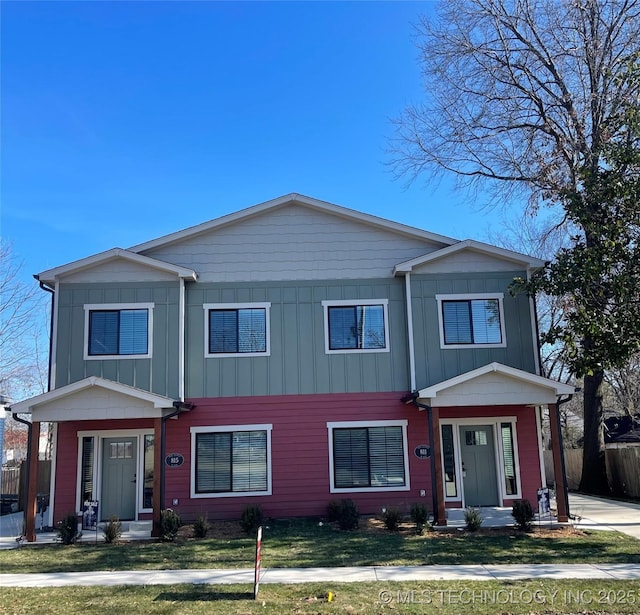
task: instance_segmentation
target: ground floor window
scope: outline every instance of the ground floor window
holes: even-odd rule
[[[144,434],[144,441],[143,468],[144,483],[143,488],[143,508],[148,509],[153,509],[153,494],[154,472],[154,451],[155,443],[153,434]]]
[[[255,426],[201,427],[191,429],[193,458],[192,469],[192,497],[232,496],[245,494],[260,495],[269,495],[271,490],[270,453],[270,439],[271,425]]]
[[[80,484],[80,501],[82,502],[94,499],[94,445],[95,437],[82,437]]]
[[[442,448],[444,472],[445,493],[446,497],[456,498],[457,494],[457,488],[456,471],[454,445],[453,425],[442,425]]]
[[[396,423],[385,421],[380,421],[368,424],[359,422],[328,423],[329,437],[331,480],[331,492],[338,492],[342,490],[354,491],[365,490],[406,490],[409,485],[406,434],[406,422]]]
[[[514,448],[513,429],[513,425],[509,422],[503,422],[500,429],[502,444],[502,450],[504,474],[504,486],[506,495],[515,495],[518,491]]]

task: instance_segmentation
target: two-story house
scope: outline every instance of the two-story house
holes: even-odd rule
[[[447,507],[506,506],[523,497],[533,502],[545,479],[542,457],[541,406],[556,410],[557,397],[573,393],[574,388],[540,377],[534,303],[530,297],[508,293],[514,276],[526,277],[543,263],[537,259],[471,240],[459,241],[296,194],[292,194],[126,249],[114,249],[37,274],[41,287],[52,294],[52,343],[50,392],[15,404],[12,411],[31,414],[35,430],[44,421],[56,424],[49,523],[81,508],[85,500],[99,500],[100,519],[155,520],[156,530],[161,508],[172,507],[188,520],[206,513],[210,519],[238,518],[246,504],[258,503],[267,516],[323,515],[332,499],[352,498],[364,513],[378,512],[382,506],[425,502],[439,523],[446,523]],[[32,487],[29,520],[36,495]]]

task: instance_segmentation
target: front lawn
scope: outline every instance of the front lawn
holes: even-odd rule
[[[389,565],[462,564],[594,563],[640,563],[640,541],[616,532],[575,530],[571,528],[534,530],[528,534],[511,529],[488,529],[473,533],[454,530],[428,532],[418,537],[407,524],[400,532],[390,532],[381,528],[376,520],[363,519],[358,530],[350,532],[341,531],[326,523],[321,525],[317,520],[269,521],[263,530],[263,567],[315,567]],[[23,546],[18,549],[0,551],[0,570],[14,573],[95,571],[102,570],[224,568],[252,568],[255,551],[255,539],[241,532],[237,523],[214,523],[209,538],[193,540],[185,527],[176,543],[140,542],[114,545],[96,544]]]
[[[0,613],[15,615],[66,615],[97,613],[101,615],[143,614],[200,615],[341,615],[426,614],[453,615],[472,612],[476,615],[511,615],[638,613],[640,608],[640,588],[637,582],[589,580],[533,580],[514,583],[494,581],[339,583],[323,583],[319,579],[318,583],[283,585],[262,584],[257,601],[253,600],[252,587],[247,585],[194,585],[44,588],[0,588]],[[333,593],[331,602],[328,601],[329,592]]]

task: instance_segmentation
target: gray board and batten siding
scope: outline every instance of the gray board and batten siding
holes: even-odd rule
[[[175,399],[179,396],[179,374],[179,284],[177,280],[172,282],[61,283],[58,294],[55,370],[55,387],[58,388],[91,376],[97,376]],[[85,344],[85,305],[114,304],[138,304],[153,303],[152,358],[84,359]]]
[[[515,277],[525,277],[526,273],[522,271],[502,271],[468,274],[441,273],[413,275],[411,281],[415,360],[417,389],[428,387],[493,362],[497,362],[532,373],[536,373],[535,357],[537,352],[534,342],[529,298],[523,293],[512,297],[507,289]],[[482,348],[477,346],[468,348],[441,348],[436,295],[493,294],[503,293],[504,323],[506,346],[501,348]]]
[[[404,278],[389,277],[375,280],[356,280],[234,284],[186,283],[186,396],[190,398],[297,394],[405,391],[409,388],[407,329]],[[61,284],[59,293],[56,368],[56,388],[91,376],[99,376],[173,398],[178,396],[179,285],[176,281],[159,283]],[[507,286],[522,271],[468,274],[424,274],[412,276],[412,303],[417,386],[428,386],[494,361],[534,373],[535,369],[529,302],[525,296],[510,297]],[[84,360],[84,304],[142,303],[153,302],[153,353],[150,359],[126,359]],[[506,348],[440,349],[436,294],[504,293]],[[270,357],[205,357],[205,304],[270,302]],[[322,300],[352,300],[387,299],[389,315],[389,352],[326,354]]]
[[[397,391],[405,391],[408,386],[408,352],[404,280],[399,277],[374,280],[295,282],[240,284],[196,284],[188,286],[187,323],[186,389],[190,397],[212,397]],[[203,304],[214,303],[270,302],[270,357],[205,357],[205,320]],[[389,352],[326,354],[325,347],[323,300],[368,300],[388,300],[389,320]]]
[[[443,248],[445,244],[389,230],[298,205],[293,205],[265,212],[250,218],[166,245],[144,250],[141,254],[155,259],[196,270],[199,282],[223,283],[310,280],[374,279],[391,277],[394,265]]]

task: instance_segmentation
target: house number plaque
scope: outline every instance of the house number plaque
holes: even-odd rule
[[[165,460],[166,466],[171,467],[178,467],[182,465],[184,461],[183,455],[175,453],[167,455]]]
[[[415,447],[414,452],[415,456],[420,459],[428,459],[431,455],[431,451],[430,446],[426,445],[420,445]]]

